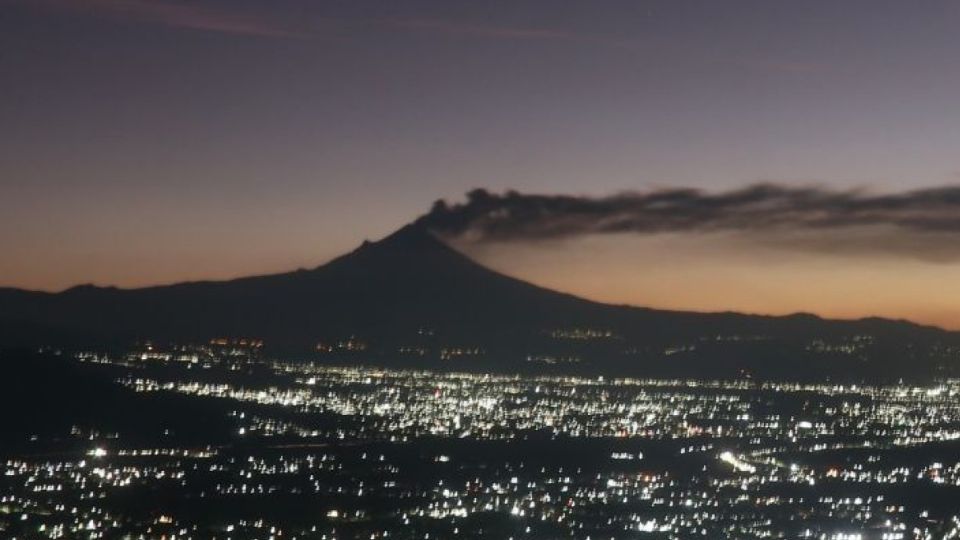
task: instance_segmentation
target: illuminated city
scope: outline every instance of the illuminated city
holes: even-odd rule
[[[110,355],[85,352],[70,360],[80,369],[109,373],[112,383],[135,396],[184,397],[213,406],[219,416],[201,420],[212,425],[208,439],[182,439],[179,433],[138,425],[132,434],[100,430],[95,426],[72,426],[69,432],[34,435],[3,457],[0,491],[0,527],[8,538],[275,538],[809,538],[839,540],[953,538],[960,530],[960,518],[953,503],[960,494],[960,381],[945,380],[931,385],[857,385],[516,375],[338,366],[270,361],[220,346],[170,353]]]

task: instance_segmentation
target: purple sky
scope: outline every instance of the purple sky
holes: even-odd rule
[[[251,0],[0,0],[0,284],[56,290],[79,282],[131,285],[268,272],[318,264],[365,239],[380,237],[426,211],[435,198],[458,200],[471,188],[603,196],[620,191],[685,186],[721,191],[761,181],[896,191],[960,183],[960,3],[863,1],[751,2],[620,1],[538,2]],[[945,300],[941,291],[960,276],[956,265],[833,255],[776,266],[765,249],[741,246],[713,253],[698,235],[667,243],[663,238],[590,241],[537,246],[465,247],[488,263],[525,278],[605,300],[699,309],[739,308],[767,312],[802,310],[849,316],[873,312],[960,326],[960,293]],[[934,283],[878,301],[866,290],[839,307],[828,301],[863,269],[877,273],[875,290],[891,289],[898,277]],[[655,258],[669,277],[679,269],[716,268],[689,274],[686,282],[702,299],[657,292],[681,283],[659,283],[645,262]],[[820,276],[808,294],[777,294],[777,287],[803,290],[803,274]],[[734,288],[724,274],[760,288]],[[589,266],[570,254],[590,252]],[[597,274],[616,276],[594,286]],[[728,289],[716,298],[702,291]]]

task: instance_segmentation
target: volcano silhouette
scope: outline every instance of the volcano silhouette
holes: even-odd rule
[[[872,318],[853,321],[832,321],[805,314],[777,317],[738,314],[682,312],[603,304],[539,287],[485,268],[442,242],[422,225],[413,223],[376,242],[366,242],[355,250],[314,269],[221,281],[192,282],[134,289],[81,285],[56,294],[0,288],[0,347],[52,345],[82,347],[122,347],[140,341],[203,343],[215,337],[260,338],[272,354],[302,357],[313,353],[318,345],[349,340],[364,343],[362,360],[391,365],[412,349],[422,364],[501,370],[564,365],[582,371],[606,373],[731,376],[747,372],[797,378],[813,370],[818,375],[845,375],[949,372],[954,369],[952,358],[942,352],[959,343],[957,334],[906,322]],[[449,351],[470,353],[451,360]]]

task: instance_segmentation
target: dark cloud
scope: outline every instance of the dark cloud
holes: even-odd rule
[[[734,190],[714,193],[693,189],[667,189],[638,193],[622,193],[604,197],[528,194],[511,191],[501,194],[478,189],[468,193],[466,202],[453,204],[438,200],[429,213],[420,218],[420,222],[438,233],[480,242],[557,239],[588,235],[618,233],[734,233],[768,242],[779,237],[790,242],[798,249],[830,250],[839,246],[852,253],[883,252],[888,236],[891,253],[936,260],[960,259],[960,185],[887,194],[877,194],[862,190],[837,190],[820,187],[800,187],[771,184],[757,184]]]

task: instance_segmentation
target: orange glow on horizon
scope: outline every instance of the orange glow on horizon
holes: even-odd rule
[[[733,311],[758,314],[781,315],[804,312],[828,318],[851,319],[874,316],[901,319],[953,329],[960,329],[960,288],[955,285],[960,265],[909,260],[799,253],[745,247],[717,238],[666,235],[643,238],[606,237],[538,245],[460,246],[479,261],[502,272],[551,288],[602,302],[664,309],[703,311]]]

